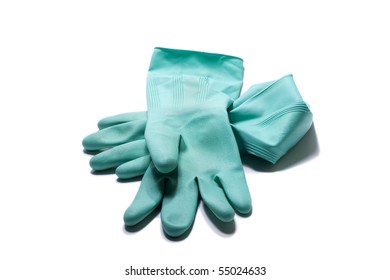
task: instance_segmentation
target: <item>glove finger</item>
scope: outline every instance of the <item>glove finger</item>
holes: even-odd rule
[[[124,163],[117,167],[116,171],[115,172],[119,179],[129,179],[137,177],[143,175],[147,169],[151,162],[151,159],[149,155],[146,155]]]
[[[112,168],[116,168],[122,164],[135,159],[149,155],[147,149],[145,140],[138,140],[123,144],[115,147],[100,153],[92,157],[90,161],[90,165],[93,170],[100,171]]]
[[[168,173],[172,171],[177,167],[179,152],[179,145],[180,135],[176,132],[178,131],[167,126],[159,125],[147,125],[145,132],[145,137],[147,144],[148,149],[153,162],[158,171],[162,173]]]
[[[186,182],[176,182],[179,180],[171,180],[167,183],[161,209],[161,218],[164,231],[170,236],[175,237],[179,236],[186,232],[190,228],[194,221],[198,204],[198,188],[195,180],[189,180]]]
[[[143,139],[145,130],[146,120],[139,120],[116,125],[100,130],[99,131],[89,135],[84,138],[82,144],[86,150],[98,150],[105,149],[125,143],[136,140]]]
[[[233,220],[235,214],[234,210],[230,204],[224,192],[224,191],[218,183],[210,178],[198,178],[199,189],[201,197],[206,206],[212,211],[217,218],[224,222],[229,222]]]
[[[154,167],[151,163],[146,171],[141,183],[140,187],[132,203],[127,209],[124,214],[124,222],[126,226],[133,226],[137,224],[147,217],[155,208],[159,206],[162,200],[163,195],[164,191],[164,178]]]
[[[217,175],[215,179],[220,185],[223,189],[225,194],[231,205],[238,213],[243,214],[247,214],[251,211],[252,207],[251,202],[251,198],[250,194],[242,167],[237,167],[237,168],[228,172],[224,172]]]
[[[112,116],[101,119],[98,123],[98,127],[99,129],[103,129],[109,127],[124,123],[129,122],[142,120],[146,122],[147,116],[145,111],[143,112],[137,112],[125,113]]]

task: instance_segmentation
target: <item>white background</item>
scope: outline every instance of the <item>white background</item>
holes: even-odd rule
[[[130,279],[123,271],[130,266],[205,268],[217,270],[221,266],[267,266],[267,275],[262,277],[246,276],[233,277],[239,279],[390,279],[390,203],[388,110],[390,50],[389,32],[390,20],[387,1],[144,1],[0,1],[0,118],[1,122],[0,185],[0,279]],[[171,242],[163,233],[158,213],[137,231],[127,232],[123,227],[122,215],[136,193],[140,181],[119,183],[114,174],[92,175],[88,162],[91,156],[82,153],[81,138],[97,130],[96,123],[101,118],[122,112],[145,110],[145,80],[150,57],[155,46],[224,53],[243,57],[245,64],[244,92],[251,84],[272,80],[292,72],[303,97],[310,105],[314,115],[314,127],[298,146],[274,167],[252,158],[245,159],[245,169],[253,200],[253,214],[249,217],[236,217],[234,223],[223,225],[216,223],[201,204],[191,233],[185,238]],[[200,279],[233,279],[215,274]],[[176,279],[160,276],[152,279]]]

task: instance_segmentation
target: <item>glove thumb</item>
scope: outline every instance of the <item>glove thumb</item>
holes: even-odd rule
[[[180,135],[177,131],[172,128],[168,126],[150,125],[148,124],[145,131],[145,137],[149,152],[153,162],[158,171],[162,173],[168,173],[172,171],[177,167],[179,154],[179,147]]]

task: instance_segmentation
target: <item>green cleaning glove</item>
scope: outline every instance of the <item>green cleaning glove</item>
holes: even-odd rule
[[[231,124],[242,154],[253,154],[274,163],[281,157],[303,137],[312,124],[312,115],[309,109],[302,99],[290,74],[277,80],[254,85],[249,90],[233,103],[229,112]],[[86,150],[103,151],[91,158],[90,165],[95,170],[103,170],[115,167],[118,177],[123,179],[135,177],[143,174],[149,165],[150,159],[143,136],[146,120],[146,112],[137,112],[117,115],[103,119],[98,123],[99,131],[84,138],[83,145]],[[141,197],[137,196],[134,200],[133,207],[144,208]],[[151,212],[156,204],[150,204],[149,209],[134,211],[138,213]],[[156,191],[159,195],[163,196],[163,190],[150,188],[150,192]],[[141,215],[133,220],[141,221],[145,216]],[[181,212],[179,207],[176,212]]]
[[[227,109],[239,95],[242,86],[243,68],[242,60],[236,57],[223,55],[190,51],[156,48],[153,54],[148,72],[147,89],[147,99],[148,109],[145,133],[145,138],[152,161],[144,175],[135,200],[124,213],[125,225],[134,225],[144,218],[162,202],[161,218],[164,230],[170,236],[182,235],[192,225],[197,207],[199,193],[204,203],[221,221],[232,221],[235,211],[246,215],[251,209],[251,199],[245,178],[238,148],[228,118]]]

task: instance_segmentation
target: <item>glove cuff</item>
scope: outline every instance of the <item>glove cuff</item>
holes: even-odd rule
[[[147,93],[148,99],[148,109],[156,107],[198,103],[210,99],[217,93],[222,93],[234,100],[238,98],[242,86],[243,72],[243,60],[237,57],[221,54],[184,50],[161,48],[155,48],[152,57],[148,73]]]
[[[287,75],[277,80],[259,84],[252,86],[249,90],[233,103],[232,109],[229,112],[229,118],[239,146],[244,153],[249,153],[275,163],[305,135],[312,125],[312,114],[309,108],[302,98],[294,82],[292,75]]]
[[[154,50],[148,72],[151,74],[172,76],[177,75],[188,75],[203,76],[218,79],[235,79],[242,80],[243,74],[243,60],[238,57],[222,54],[203,52],[188,50],[171,49],[167,48],[156,47]]]

